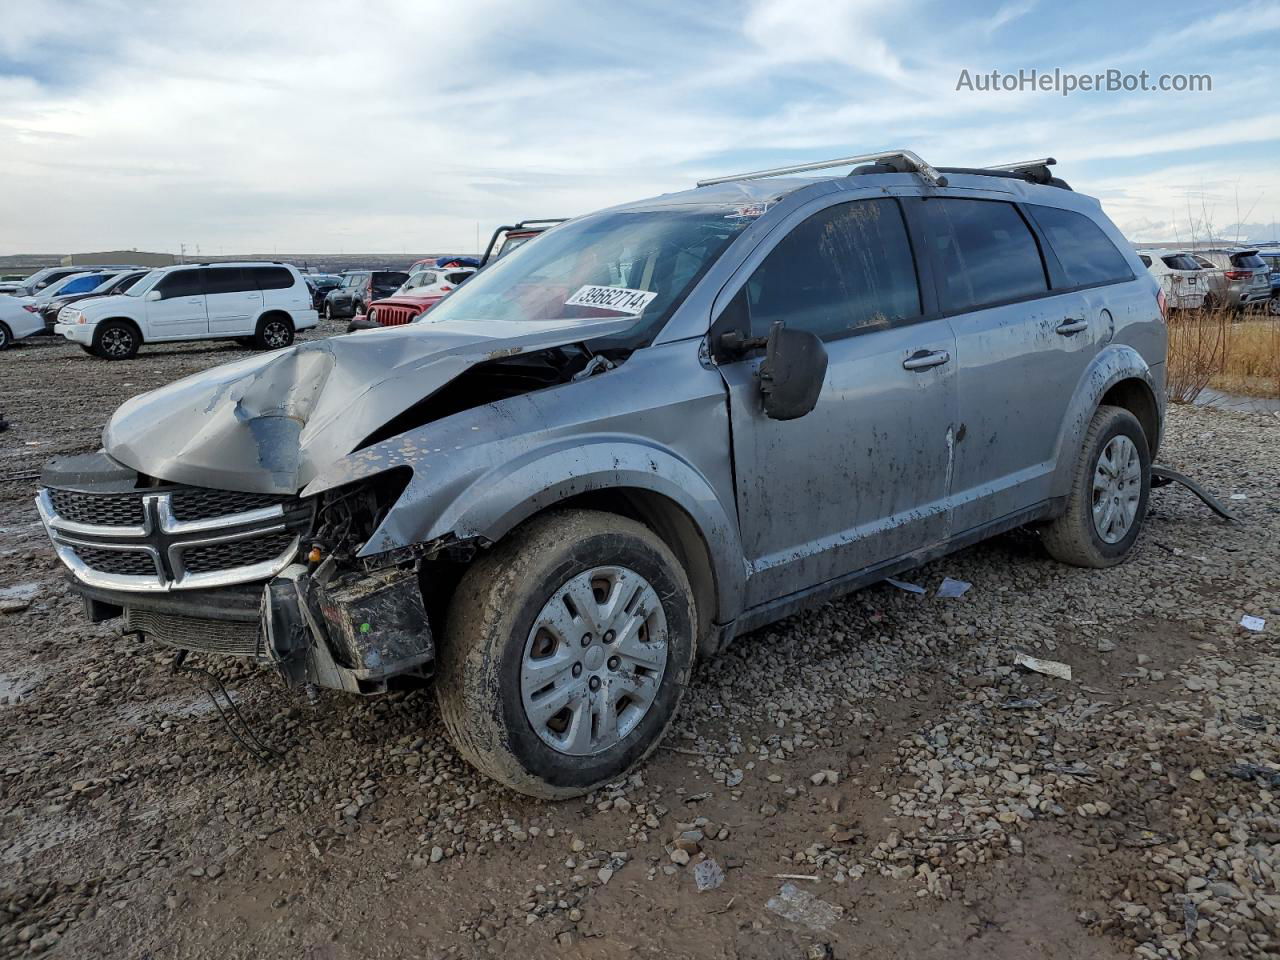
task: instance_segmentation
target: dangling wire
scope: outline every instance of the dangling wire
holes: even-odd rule
[[[174,674],[186,673],[192,675],[192,682],[206,693],[228,731],[260,765],[270,765],[285,756],[285,752],[274,748],[261,739],[251,728],[219,678],[206,669],[184,665],[189,651],[182,650],[177,653],[171,668]],[[226,700],[226,708],[219,702],[218,693]],[[206,678],[212,686],[206,686],[198,677]]]

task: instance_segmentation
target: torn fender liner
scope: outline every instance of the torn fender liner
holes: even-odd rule
[[[142,473],[172,482],[246,492],[294,494],[326,467],[352,452],[366,436],[470,367],[487,360],[621,333],[636,323],[636,317],[597,320],[507,321],[456,321],[414,324],[307,342],[208,370],[129,400],[114,413],[102,436],[108,455]]]

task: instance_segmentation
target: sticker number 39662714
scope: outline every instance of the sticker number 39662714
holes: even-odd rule
[[[565,301],[566,305],[602,308],[628,314],[639,315],[652,300],[657,296],[656,292],[609,286],[584,285]]]

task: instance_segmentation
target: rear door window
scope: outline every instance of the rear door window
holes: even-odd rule
[[[221,267],[206,269],[206,294],[222,294],[243,292],[257,289],[251,276],[247,276],[247,272],[244,268],[236,267]]]
[[[929,198],[920,205],[925,233],[939,272],[939,289],[945,311],[962,312],[1048,293],[1049,284],[1035,236],[1016,208],[1009,202],[952,198]]]
[[[161,293],[162,299],[171,299],[179,297],[203,295],[204,291],[200,269],[186,269],[172,272],[163,277],[156,285],[155,289]]]
[[[830,339],[916,317],[921,314],[921,303],[913,256],[901,210],[894,199],[872,199],[841,204],[820,211],[799,224],[771,251],[746,284],[753,335],[766,335],[772,323],[779,320]]]

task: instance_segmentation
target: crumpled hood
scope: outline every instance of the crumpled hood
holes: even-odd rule
[[[374,430],[479,362],[623,332],[636,322],[635,316],[598,320],[561,320],[530,322],[460,321],[409,325],[312,341],[216,367],[131,399],[117,409],[103,432],[104,449],[112,458],[140,472],[172,482],[246,492],[294,494],[330,465],[349,454]]]

